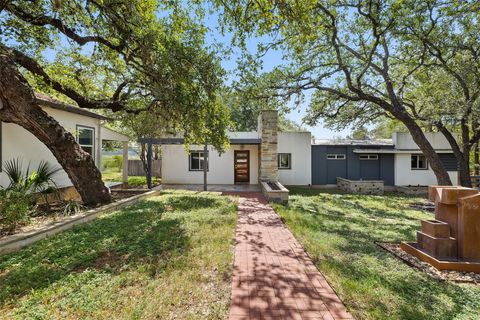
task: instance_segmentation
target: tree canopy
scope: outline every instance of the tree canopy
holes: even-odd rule
[[[215,3],[225,11],[221,21],[236,32],[235,42],[243,46],[251,36],[262,40],[256,57],[261,57],[269,50],[277,50],[283,55],[285,63],[271,72],[271,88],[276,90],[275,95],[286,97],[300,96],[308,91],[312,91],[307,122],[315,126],[321,118],[328,124],[340,128],[351,125],[360,126],[385,118],[396,119],[406,127],[427,158],[437,177],[439,184],[451,184],[450,179],[438,156],[424,134],[425,119],[419,118],[421,105],[416,92],[426,69],[447,73],[451,65],[460,66],[465,55],[471,55],[471,62],[477,63],[474,56],[478,51],[478,4],[472,1],[448,2],[435,0],[423,1],[385,0],[285,1],[272,1],[254,2],[240,0],[231,2],[219,1]],[[433,105],[431,115],[442,115],[443,105]],[[471,115],[478,114],[473,108],[461,109]],[[476,83],[470,82],[472,93]],[[445,64],[440,60],[448,58],[449,63]],[[440,45],[443,58],[438,55]],[[463,86],[458,78],[458,89]],[[476,72],[476,67],[468,71]],[[424,116],[427,109],[422,109]],[[477,138],[473,134],[470,139]]]

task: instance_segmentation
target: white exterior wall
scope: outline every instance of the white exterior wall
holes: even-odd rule
[[[393,134],[392,138],[396,150],[418,150],[418,152],[406,153],[401,153],[395,154],[395,185],[401,186],[416,185],[420,185],[425,186],[438,184],[436,177],[429,165],[427,170],[411,170],[411,154],[421,154],[422,152],[409,133],[398,132]],[[446,152],[452,148],[442,133],[424,133],[427,139],[435,150]],[[448,173],[453,184],[458,185],[458,171],[449,171]]]
[[[429,185],[437,185],[438,183],[435,175],[433,171],[429,166],[427,170],[411,170],[411,154],[395,154],[395,185],[399,186],[418,185],[426,186]],[[455,171],[450,171],[448,173],[453,184],[456,185],[458,184],[458,173]]]
[[[53,165],[60,167],[60,165],[49,149],[33,135],[21,127],[17,125],[9,123],[2,123],[2,140],[0,145],[2,149],[2,160],[5,161],[16,158],[21,157],[26,167],[30,161],[30,171],[34,170],[42,160],[47,161]],[[77,125],[86,126],[95,128],[95,157],[97,166],[102,167],[97,164],[101,161],[100,150],[101,152],[100,120],[98,119],[72,113],[60,110],[44,107],[43,110],[53,117],[68,131],[75,134]],[[73,186],[66,173],[62,170],[55,175],[54,180],[58,187],[62,187]],[[4,187],[8,186],[9,181],[5,173],[0,172],[0,185]]]
[[[397,132],[393,134],[392,139],[396,149],[403,150],[419,150],[419,148],[413,139],[410,133],[402,132]],[[443,134],[439,133],[433,133],[424,133],[427,139],[435,150],[450,150],[451,146],[446,139]]]
[[[250,184],[258,184],[258,145],[244,145],[243,149],[240,145],[231,145],[229,149],[221,155],[211,147],[208,147],[209,153],[209,169],[207,179],[207,184],[234,184],[234,150],[250,150]],[[189,154],[184,145],[167,145],[162,147],[162,184],[203,184],[203,171],[189,171]],[[203,151],[203,146],[190,146],[189,150]]]
[[[307,185],[311,184],[311,136],[310,132],[278,132],[278,153],[291,153],[291,169],[279,169],[279,181],[284,185]]]

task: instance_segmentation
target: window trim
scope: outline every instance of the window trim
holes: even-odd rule
[[[80,147],[84,146],[93,148],[92,149],[92,157],[95,161],[96,157],[96,132],[95,127],[88,126],[84,125],[78,125],[77,123],[76,128],[76,141],[79,145]],[[83,129],[92,130],[92,145],[82,145],[79,140],[80,138],[80,130]]]
[[[346,154],[327,154],[326,156],[327,160],[346,160]]]
[[[359,160],[364,161],[374,161],[379,160],[379,155],[377,154],[360,154],[359,156]],[[366,157],[367,158],[362,158],[362,157]]]
[[[423,170],[421,171],[429,170],[429,165],[428,161],[424,155],[422,154],[411,154],[410,157],[410,162],[411,170]],[[416,160],[417,167],[418,165],[418,157],[423,156],[425,160],[425,167],[423,168],[413,168],[412,165],[412,159],[414,156],[417,157],[417,162]]]
[[[188,157],[188,167],[189,171],[194,172],[203,172],[204,170],[203,168],[199,169],[192,169],[192,161],[191,157],[192,153],[202,153],[202,154],[206,151],[202,150],[189,150]],[[209,151],[207,151],[206,159],[207,169],[207,173],[209,170]],[[205,154],[203,157],[205,162]]]
[[[290,153],[278,153],[277,156],[277,166],[279,170],[291,170],[292,168],[292,154]],[[280,164],[280,156],[283,155],[287,155],[288,159],[288,167],[281,167]]]

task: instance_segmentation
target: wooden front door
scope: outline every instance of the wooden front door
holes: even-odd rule
[[[249,173],[250,169],[249,160],[250,159],[248,150],[235,150],[234,153],[234,182],[237,183],[248,183],[249,181]]]

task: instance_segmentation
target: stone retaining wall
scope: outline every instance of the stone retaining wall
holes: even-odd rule
[[[384,194],[384,182],[380,180],[364,180],[356,181],[345,179],[346,178],[337,177],[337,187],[342,190],[352,193],[365,194]]]

